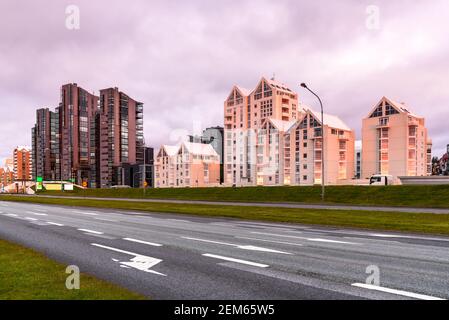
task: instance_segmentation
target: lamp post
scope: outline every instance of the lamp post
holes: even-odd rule
[[[325,170],[324,157],[325,150],[324,135],[324,118],[323,105],[321,100],[319,96],[314,92],[310,89],[309,89],[305,83],[301,83],[300,86],[304,88],[314,95],[318,100],[320,104],[321,110],[321,132],[322,142],[321,146],[322,150],[321,157],[321,178],[322,192],[321,196],[323,203],[325,199],[325,182],[324,178],[325,178],[324,174]]]

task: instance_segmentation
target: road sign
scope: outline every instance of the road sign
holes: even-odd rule
[[[148,182],[146,181],[144,181],[144,187],[146,188],[148,186]]]
[[[83,181],[82,185],[83,187],[87,187],[88,185],[87,181]]]

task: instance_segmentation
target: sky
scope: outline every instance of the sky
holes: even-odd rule
[[[35,109],[45,107],[53,108],[58,106],[61,84],[74,83],[96,94],[103,88],[116,87],[133,98],[144,103],[145,116],[144,121],[146,142],[157,149],[162,144],[176,143],[180,137],[210,126],[223,125],[223,103],[235,84],[253,90],[262,76],[283,82],[298,93],[300,102],[318,108],[316,99],[297,85],[304,81],[321,96],[326,113],[338,115],[360,136],[361,120],[383,96],[405,103],[411,111],[426,118],[426,124],[434,144],[434,155],[441,156],[449,142],[449,4],[446,0],[423,1],[419,0],[376,1],[346,0],[337,1],[263,0],[187,0],[183,1],[115,0],[41,0],[37,1],[0,0],[0,41],[0,166],[6,157],[11,157],[14,146],[31,144],[31,130],[35,120]]]

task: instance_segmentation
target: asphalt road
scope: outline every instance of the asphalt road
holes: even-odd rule
[[[373,206],[353,205],[323,204],[290,203],[277,202],[275,203],[263,202],[244,202],[222,201],[210,201],[188,200],[162,199],[143,199],[121,198],[82,197],[76,196],[63,196],[37,195],[33,197],[60,198],[77,199],[81,198],[95,200],[119,201],[164,203],[187,204],[218,205],[223,206],[244,206],[267,207],[289,208],[310,209],[339,210],[347,210],[387,212],[400,212],[421,213],[444,214],[449,214],[449,209],[430,208],[410,207]],[[29,195],[25,195],[26,197],[30,197]]]
[[[0,201],[0,238],[15,242],[35,249],[64,264],[79,266],[80,270],[156,299],[414,299],[449,298],[449,238],[392,233],[375,232],[284,224],[154,213],[147,213],[118,210],[66,207]],[[367,279],[377,268],[379,272],[379,285],[374,286],[366,285]]]

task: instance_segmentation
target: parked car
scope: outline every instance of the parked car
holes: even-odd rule
[[[390,175],[372,175],[370,179],[370,185],[375,185],[379,186],[388,185],[392,185],[393,183],[393,177]]]

